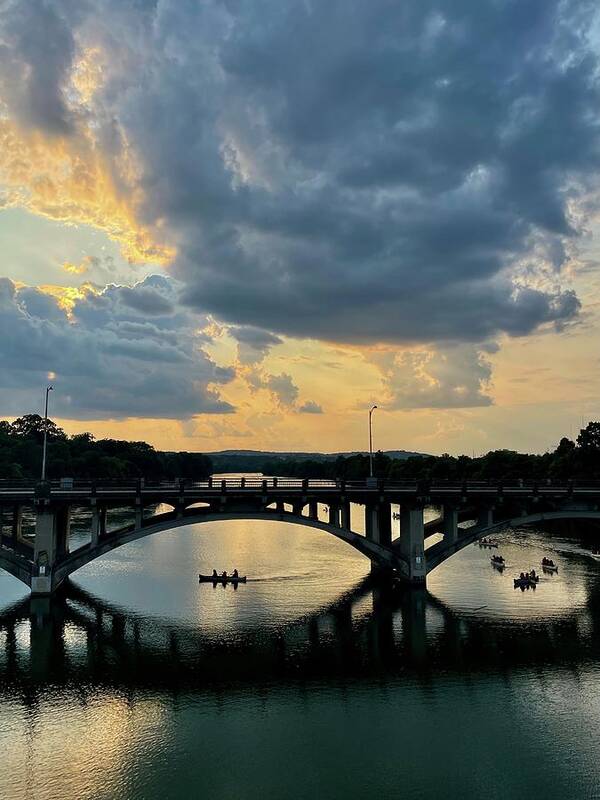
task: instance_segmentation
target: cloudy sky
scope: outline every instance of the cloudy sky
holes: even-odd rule
[[[541,452],[600,414],[598,179],[600,172],[600,19],[596,0],[173,0],[0,0],[0,414],[7,417],[40,410],[45,382],[53,382],[52,413],[68,430],[149,440],[159,447],[206,450],[229,448],[344,450],[367,446],[367,408],[377,403],[375,441],[377,447],[472,453],[502,446]]]

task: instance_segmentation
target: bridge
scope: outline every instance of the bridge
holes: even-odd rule
[[[466,546],[502,527],[556,520],[600,519],[600,484],[567,482],[559,485],[550,482],[501,484],[488,482],[412,481],[392,482],[373,479],[358,481],[303,479],[238,479],[198,481],[182,481],[148,484],[144,480],[116,482],[64,480],[40,483],[0,481],[0,567],[27,584],[34,595],[51,595],[69,575],[95,559],[131,541],[185,525],[236,519],[281,521],[308,526],[346,542],[370,560],[374,570],[385,570],[404,583],[424,586],[427,574]],[[90,514],[90,541],[71,551],[68,543],[72,510],[85,508]],[[110,531],[107,525],[108,510],[130,508],[132,523]],[[441,511],[435,519],[425,522],[424,509],[433,506]],[[33,519],[34,535],[25,534],[23,519],[28,516]],[[427,540],[439,533],[436,541],[427,547]],[[172,510],[154,513],[163,504]]]

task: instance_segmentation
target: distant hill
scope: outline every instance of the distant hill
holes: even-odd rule
[[[213,452],[205,453],[212,459],[214,472],[248,471],[260,472],[262,464],[266,461],[280,460],[285,461],[300,461],[327,462],[334,461],[339,457],[347,458],[354,455],[369,455],[364,451],[352,451],[333,453],[242,450],[224,450]],[[413,456],[424,455],[416,452],[401,450],[384,451],[385,455],[393,459],[405,460]]]

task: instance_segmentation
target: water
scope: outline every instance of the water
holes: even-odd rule
[[[600,797],[600,563],[589,557],[583,536],[560,537],[530,530],[504,533],[500,550],[509,565],[502,575],[490,565],[490,551],[471,545],[429,576],[427,593],[373,587],[365,580],[369,563],[348,546],[323,533],[281,522],[237,522],[199,524],[132,543],[81,569],[60,597],[30,605],[26,590],[10,576],[0,572],[0,797],[18,800],[184,798],[359,798],[378,797],[427,798],[506,797],[526,791],[550,798]],[[544,553],[560,564],[559,575],[544,576],[536,590],[514,590],[512,574],[539,564]],[[239,569],[253,580],[238,588],[197,584],[197,573],[213,569]]]

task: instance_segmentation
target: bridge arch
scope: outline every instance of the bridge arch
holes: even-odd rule
[[[462,534],[458,540],[449,543],[442,541],[426,549],[427,567],[428,574],[451,557],[469,545],[489,534],[507,528],[513,528],[544,521],[561,520],[593,519],[600,520],[600,511],[588,510],[565,509],[557,511],[546,511],[505,519],[486,526],[473,526],[469,528],[459,528]]]
[[[168,512],[144,519],[141,528],[131,524],[110,532],[100,539],[97,545],[87,544],[70,553],[54,569],[54,588],[58,587],[67,577],[97,558],[122,546],[149,536],[187,526],[209,522],[234,521],[261,521],[282,522],[307,527],[325,532],[346,543],[371,560],[374,564],[383,568],[396,570],[401,577],[407,573],[408,564],[402,555],[351,530],[287,511],[271,510],[242,509],[218,511],[211,509],[194,507],[186,510],[180,517],[174,512]]]

